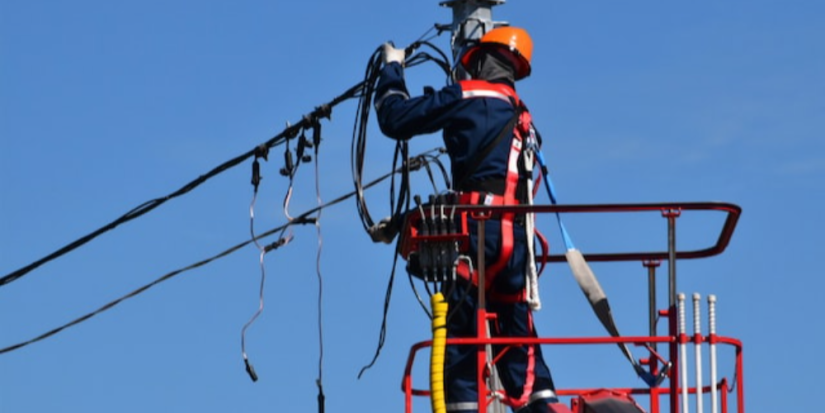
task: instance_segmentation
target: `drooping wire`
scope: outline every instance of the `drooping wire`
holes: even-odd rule
[[[296,152],[297,162],[293,159],[289,141],[298,134],[286,136],[284,159],[284,166],[280,171],[281,175],[288,177],[288,187],[285,194],[283,204],[283,212],[289,224],[295,223],[295,219],[289,214],[289,209],[294,187],[294,179],[302,162],[311,162],[311,156],[304,154],[307,146],[316,146],[316,160],[319,153],[317,149],[320,142],[320,122],[313,120],[310,126],[313,130],[315,144],[307,140],[306,135],[307,128],[302,129],[298,140]],[[242,330],[242,353],[247,372],[253,381],[257,381],[258,376],[247,356],[245,348],[245,334],[247,329],[259,316],[263,312],[264,304],[264,287],[266,276],[264,261],[264,255],[277,246],[262,246],[258,242],[254,230],[254,208],[258,190],[258,185],[261,180],[258,163],[258,153],[253,164],[253,177],[252,182],[254,186],[253,198],[250,208],[250,235],[259,252],[259,264],[261,271],[261,278],[258,310],[244,326]],[[288,225],[282,230],[277,247],[285,245],[293,239],[292,225]],[[320,204],[319,179],[318,170],[316,161],[316,193]],[[302,223],[314,223],[320,232],[319,225],[317,218],[305,218]],[[266,158],[266,151],[262,156]]]
[[[411,289],[417,301],[429,319],[432,319],[432,315],[429,309],[421,296],[415,283],[413,274],[408,272],[408,278],[410,283]]]
[[[318,389],[317,401],[319,413],[324,413],[325,409],[325,397],[323,389],[323,371],[324,349],[323,320],[323,278],[321,270],[321,256],[323,248],[323,238],[321,226],[321,221],[322,209],[319,209],[315,218],[315,223],[317,234],[316,273],[318,281],[318,297],[317,306],[318,328],[319,353],[318,360],[318,376],[316,382]],[[319,207],[323,205],[320,188],[319,152],[319,148],[321,140],[321,124],[316,122],[313,126],[313,141],[315,160],[315,182],[316,200]]]
[[[393,165],[394,171],[398,166],[399,156],[403,161],[401,166],[402,174],[401,172],[402,180],[400,195],[401,199],[396,203],[394,198],[395,194],[394,185],[395,177],[391,178],[390,199],[390,207],[397,205],[391,219],[390,225],[395,225],[394,221],[398,220],[402,212],[402,205],[405,205],[405,209],[409,209],[409,177],[412,165],[414,160],[408,158],[408,146],[405,140],[397,142]],[[382,315],[382,319],[377,346],[372,360],[359,371],[358,378],[360,379],[364,372],[373,366],[377,360],[384,345],[386,337],[388,312],[391,301],[392,292],[400,249],[400,241],[396,245],[391,272],[386,291]]]
[[[387,320],[394,282],[397,267],[398,257],[398,246],[394,255],[391,273],[389,279],[384,299],[382,321],[377,346],[372,359],[369,363],[361,368],[357,377],[359,380],[365,371],[373,367],[379,357],[385,342],[387,330]]]
[[[264,261],[264,257],[266,253],[265,248],[259,243],[254,231],[254,209],[257,197],[258,187],[256,184],[249,210],[250,218],[250,232],[251,238],[259,252],[259,263],[261,275],[259,293],[259,306],[257,310],[242,328],[241,333],[241,344],[242,356],[245,364],[246,370],[253,382],[257,381],[258,377],[253,366],[249,361],[246,350],[246,332],[249,327],[260,315],[264,309],[264,291],[266,276]],[[258,162],[256,158],[255,162]]]
[[[241,331],[241,349],[246,371],[254,383],[258,380],[258,376],[252,364],[249,360],[246,350],[246,333],[248,329],[257,319],[262,313],[264,309],[264,296],[266,276],[266,269],[264,261],[266,254],[272,250],[288,244],[292,238],[291,234],[286,237],[282,233],[279,239],[275,243],[265,246],[260,244],[254,230],[255,214],[255,206],[257,198],[259,185],[261,179],[258,158],[262,157],[266,158],[266,151],[261,154],[256,153],[256,157],[253,163],[253,174],[252,183],[254,187],[252,200],[250,204],[249,212],[250,220],[250,234],[251,240],[259,251],[259,265],[261,274],[259,292],[259,305],[257,310],[251,317],[243,327]],[[286,227],[291,229],[291,224]]]
[[[366,68],[363,92],[359,98],[357,115],[353,131],[353,139],[351,149],[351,164],[356,196],[356,207],[364,228],[368,233],[376,225],[371,216],[361,186],[366,150],[368,118],[372,108],[373,96],[382,65],[380,46],[370,58]],[[401,182],[397,200],[394,176],[390,186],[390,221],[387,225],[392,228],[398,228],[404,211],[409,210],[411,196],[409,173],[413,163],[428,165],[426,158],[411,159],[408,155],[409,149],[407,139],[398,139],[393,159],[393,169],[399,168],[398,162],[401,161]],[[445,73],[448,85],[452,80],[451,69],[447,56],[439,49],[427,41],[418,40],[405,50],[407,55],[413,54],[422,44],[436,50],[441,56],[440,60],[426,53],[418,53],[406,60],[405,67],[411,67],[429,61],[434,61]],[[386,293],[379,338],[375,354],[370,363],[363,367],[359,373],[358,378],[377,361],[386,338],[386,324],[398,258],[398,249],[396,251]],[[450,183],[445,168],[438,163],[449,189]],[[434,183],[432,172],[427,165],[427,172]]]
[[[53,336],[69,328],[79,324],[113,308],[119,304],[185,272],[204,266],[229,255],[253,243],[255,241],[251,239],[235,245],[213,256],[167,273],[151,282],[140,287],[90,312],[28,340],[12,345],[0,349],[0,354],[7,353],[41,341]],[[354,197],[356,193],[352,191],[322,205],[311,209],[295,217],[291,223],[287,223],[257,235],[258,240],[263,239],[277,233],[281,233],[290,225],[314,223],[310,216],[322,210]],[[393,175],[401,172],[400,168],[383,175],[364,185],[363,189],[368,189],[384,181]],[[267,245],[272,248],[277,248],[285,243],[280,239]],[[442,151],[437,149],[426,152],[431,153]],[[422,161],[427,158],[421,156]]]
[[[280,173],[288,178],[288,188],[285,195],[283,203],[283,213],[288,220],[292,220],[289,210],[289,206],[291,201],[294,185],[294,179],[299,169],[300,165],[304,162],[304,153],[307,140],[305,133],[307,128],[313,127],[314,123],[302,129],[297,145],[296,154],[297,159],[293,159],[293,154],[290,147],[290,140],[296,136],[287,137],[285,145],[284,160],[285,166],[281,169]]]
[[[294,185],[294,178],[301,163],[301,159],[299,158],[296,164],[293,160],[290,148],[290,138],[288,137],[285,144],[285,150],[284,155],[285,161],[285,165],[281,170],[281,175],[288,177],[288,186],[284,196],[282,207],[283,207],[283,213],[289,223],[293,222],[294,218],[289,214],[289,206],[291,201]],[[286,238],[290,240],[293,236],[292,225],[288,225],[284,228],[283,232],[290,231]],[[303,135],[301,139],[305,139]]]
[[[382,319],[377,346],[372,360],[359,371],[358,378],[360,379],[364,372],[372,367],[376,362],[384,345],[387,332],[387,320],[397,266],[398,258],[400,254],[401,243],[397,242],[392,267],[386,291],[382,315]],[[402,172],[402,177],[408,178],[412,169],[419,169],[423,165],[426,169],[436,192],[438,192],[437,185],[431,172],[430,163],[436,163],[443,173],[447,187],[450,186],[449,179],[446,174],[446,170],[438,158],[442,154],[446,153],[446,149],[438,149],[437,156],[430,153],[421,154],[402,163],[404,164],[399,168]],[[409,275],[413,290],[419,302],[424,310],[431,319],[432,317],[420,296],[412,280],[412,275]],[[406,191],[406,209],[409,210],[409,203],[410,197],[408,184],[404,184]],[[391,194],[396,193],[391,190]],[[396,166],[394,162],[394,170]]]

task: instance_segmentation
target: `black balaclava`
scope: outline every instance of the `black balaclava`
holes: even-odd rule
[[[513,86],[515,83],[514,75],[515,71],[513,67],[507,59],[497,53],[493,50],[480,50],[473,62],[471,76],[475,79],[484,80],[492,82],[503,82]]]

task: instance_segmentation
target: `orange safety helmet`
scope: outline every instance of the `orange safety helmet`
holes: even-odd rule
[[[506,26],[495,28],[483,36],[478,44],[472,47],[462,56],[460,61],[463,67],[467,69],[476,53],[486,47],[493,45],[497,45],[505,47],[514,57],[513,61],[515,68],[515,79],[517,80],[529,76],[531,72],[531,63],[533,44],[531,38],[525,30],[520,28]]]

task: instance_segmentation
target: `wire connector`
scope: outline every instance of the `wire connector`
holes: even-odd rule
[[[246,358],[244,358],[245,368],[246,371],[250,377],[253,382],[257,382],[258,378],[258,376],[253,366],[250,361]]]
[[[265,246],[264,247],[264,252],[267,253],[278,248],[287,244],[291,239],[291,237],[283,237],[285,238],[281,238],[274,242]]]

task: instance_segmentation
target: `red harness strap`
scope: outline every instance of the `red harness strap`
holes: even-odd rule
[[[462,94],[464,98],[495,98],[508,101],[521,111],[519,121],[513,132],[507,164],[507,171],[505,179],[505,190],[502,195],[474,192],[461,193],[459,197],[459,203],[477,205],[517,205],[516,192],[518,186],[519,176],[518,164],[523,147],[523,138],[525,130],[530,124],[530,115],[522,106],[520,100],[513,89],[506,85],[477,80],[469,80],[459,82],[462,88]],[[501,248],[498,257],[494,263],[486,268],[485,290],[489,290],[494,278],[508,263],[512,255],[514,239],[513,229],[514,213],[506,212],[500,218],[500,242]],[[458,266],[458,274],[478,285],[478,280],[477,268],[470,274],[468,264],[463,261]],[[524,301],[524,293],[516,296],[497,296],[490,299],[498,298],[502,301],[509,301],[513,300]]]
[[[477,192],[460,193],[458,201],[462,204],[498,206],[496,205],[515,205],[519,203],[516,196],[519,179],[519,165],[524,144],[524,137],[528,136],[531,120],[530,115],[513,90],[506,85],[494,84],[482,81],[461,81],[463,98],[497,98],[507,100],[513,104],[520,113],[517,125],[514,129],[508,156],[504,193],[500,195]],[[500,215],[500,249],[498,258],[485,269],[486,278],[484,287],[490,301],[505,303],[527,302],[527,296],[525,288],[515,294],[501,294],[490,288],[495,277],[508,265],[514,251],[514,223],[515,213],[507,212]],[[530,397],[534,395],[536,352],[536,346],[532,345],[527,347],[527,364],[525,374],[525,380],[520,397],[510,397],[503,393],[504,403],[517,409],[529,403]],[[478,285],[478,269],[474,269],[471,273],[466,262],[461,260],[457,270],[458,274]],[[534,336],[532,316],[528,310],[529,336]],[[485,246],[480,244],[479,248],[484,252]],[[479,221],[478,225],[484,225],[485,221]],[[534,233],[526,235],[532,237]],[[532,255],[533,251],[527,252]]]

